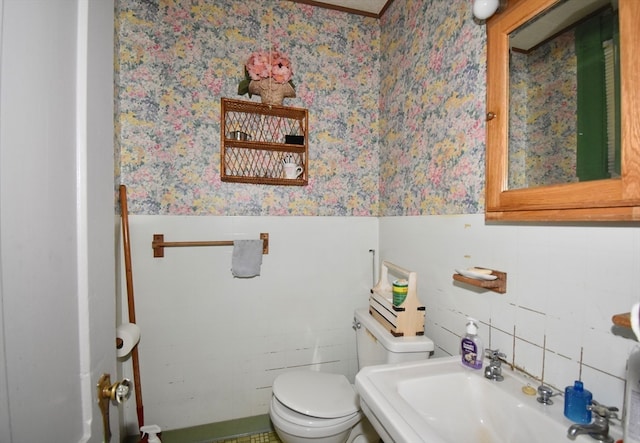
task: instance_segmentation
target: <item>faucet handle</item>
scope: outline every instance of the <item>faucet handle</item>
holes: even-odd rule
[[[490,359],[494,361],[499,359],[500,358],[506,358],[506,355],[498,350],[498,349],[493,350],[491,349],[485,349],[485,356]]]
[[[560,392],[553,392],[552,388],[546,385],[542,384],[537,388],[538,395],[537,400],[540,403],[548,405],[553,405],[553,400],[552,402],[551,397],[555,396],[560,395]]]
[[[616,407],[608,407],[601,404],[594,400],[593,399],[591,405],[588,405],[587,408],[600,417],[605,419],[609,419],[611,418],[615,419],[619,419],[617,412],[620,410]]]

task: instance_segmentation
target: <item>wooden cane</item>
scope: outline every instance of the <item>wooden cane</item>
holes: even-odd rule
[[[126,277],[127,295],[129,322],[136,324],[133,281],[130,246],[128,218],[127,198],[125,185],[120,185],[119,190],[121,211],[124,254]],[[139,367],[138,348],[138,343],[133,348],[131,353],[132,361],[136,402],[136,407],[138,422],[138,428],[144,426],[144,417]]]

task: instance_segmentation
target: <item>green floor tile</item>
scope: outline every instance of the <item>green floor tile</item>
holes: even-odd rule
[[[277,443],[281,443],[273,429],[268,415],[263,415],[209,424],[174,430],[163,431],[161,437],[163,443]],[[124,440],[124,443],[138,443],[138,436],[130,436]]]

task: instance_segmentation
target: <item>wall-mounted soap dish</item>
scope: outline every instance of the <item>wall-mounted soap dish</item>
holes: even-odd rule
[[[457,272],[453,274],[453,279],[456,281],[482,288],[495,292],[504,294],[506,291],[506,286],[507,274],[504,272],[494,270],[486,268],[476,268],[486,270],[491,272],[486,274],[482,274],[474,275],[477,273],[470,271],[463,271],[457,270]],[[488,275],[497,277],[495,279],[491,280],[482,277],[483,275],[487,276]]]

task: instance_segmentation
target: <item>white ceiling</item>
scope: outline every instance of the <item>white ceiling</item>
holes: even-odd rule
[[[387,3],[390,3],[394,0],[292,0],[296,2],[311,4],[319,6],[323,6],[334,9],[346,10],[346,12],[359,13],[371,16],[379,16]]]
[[[512,48],[525,52],[556,35],[560,32],[570,28],[571,25],[577,23],[584,18],[605,7],[610,6],[617,10],[617,0],[575,0],[562,3],[551,9],[549,13],[542,15],[521,27],[515,32],[510,35],[510,44]]]

